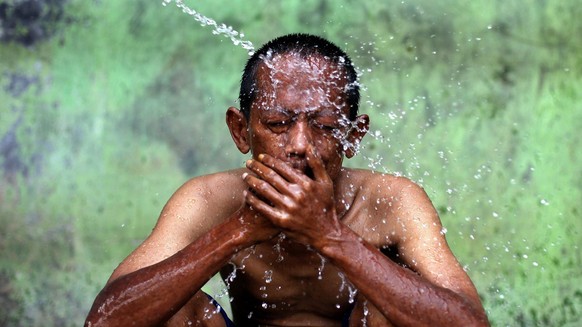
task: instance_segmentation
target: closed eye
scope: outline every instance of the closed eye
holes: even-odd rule
[[[310,122],[312,126],[313,126],[319,129],[327,131],[331,131],[337,129],[341,127],[340,123],[336,117],[313,117]]]
[[[267,121],[265,124],[270,130],[276,133],[280,133],[286,131],[292,122],[291,120],[270,120],[272,121]]]
[[[334,124],[328,124],[320,122],[315,121],[311,124],[316,127],[323,130],[327,130],[330,131],[335,129],[338,127]]]
[[[288,121],[284,120],[282,121],[273,121],[267,122],[267,125],[270,126],[276,127],[280,126],[284,126],[284,125],[288,124]]]

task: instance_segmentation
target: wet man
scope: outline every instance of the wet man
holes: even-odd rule
[[[241,84],[240,109],[228,108],[226,120],[235,144],[241,152],[253,154],[244,168],[193,178],[178,189],[164,208],[152,233],[114,272],[107,284],[97,297],[86,322],[87,326],[227,326],[232,324],[200,288],[218,271],[227,282],[234,324],[243,326],[488,326],[487,318],[474,286],[449,249],[436,211],[422,188],[405,178],[371,171],[343,168],[342,161],[355,155],[358,145],[368,128],[369,117],[358,113],[359,93],[356,74],[350,60],[343,51],[322,38],[296,33],[272,40],[255,53],[247,63]]]

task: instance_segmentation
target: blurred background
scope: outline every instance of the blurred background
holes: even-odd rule
[[[582,119],[582,7],[577,0],[551,1],[463,1],[459,0],[347,1],[315,0],[293,1],[223,1],[185,1],[188,6],[243,33],[256,47],[277,36],[297,31],[322,35],[344,48],[357,65],[363,85],[361,111],[372,116],[371,130],[358,157],[348,161],[347,165],[407,176],[425,187],[442,218],[450,245],[477,286],[493,326],[582,326],[582,153],[580,149]],[[80,326],[93,301],[117,264],[150,233],[165,202],[182,183],[194,176],[243,166],[245,158],[237,152],[224,123],[225,108],[237,105],[238,81],[248,55],[245,50],[200,24],[173,4],[163,6],[161,1],[0,0],[0,326]],[[219,283],[206,288],[221,291]]]

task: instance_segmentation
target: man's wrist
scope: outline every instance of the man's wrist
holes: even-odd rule
[[[244,249],[261,242],[265,241],[265,237],[262,236],[252,221],[258,218],[255,213],[249,211],[244,208],[241,208],[232,216],[226,224],[232,224],[229,229],[231,229],[232,241],[235,246],[237,251]]]
[[[335,258],[343,252],[344,252],[346,245],[351,242],[359,242],[359,237],[348,227],[340,223],[339,222],[337,228],[333,229],[329,232],[323,237],[315,241],[313,245],[323,255],[331,259]]]

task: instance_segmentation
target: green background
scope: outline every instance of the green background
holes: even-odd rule
[[[357,64],[364,87],[361,110],[372,117],[372,126],[359,157],[348,161],[348,165],[404,175],[423,185],[441,215],[451,247],[475,283],[494,326],[582,326],[582,153],[580,149],[582,120],[582,8],[577,1],[421,1],[333,1],[329,0],[259,1],[188,1],[188,5],[205,15],[245,32],[245,38],[257,46],[278,35],[305,31],[326,37],[344,48]],[[248,53],[171,5],[162,6],[161,1],[47,1],[32,25],[14,19],[16,6],[26,1],[0,1],[5,11],[0,31],[0,326],[80,326],[96,295],[118,263],[148,235],[170,194],[190,177],[244,165],[245,158],[236,151],[223,121],[226,108],[237,104],[238,81]],[[42,37],[32,43],[22,41],[40,29]]]

